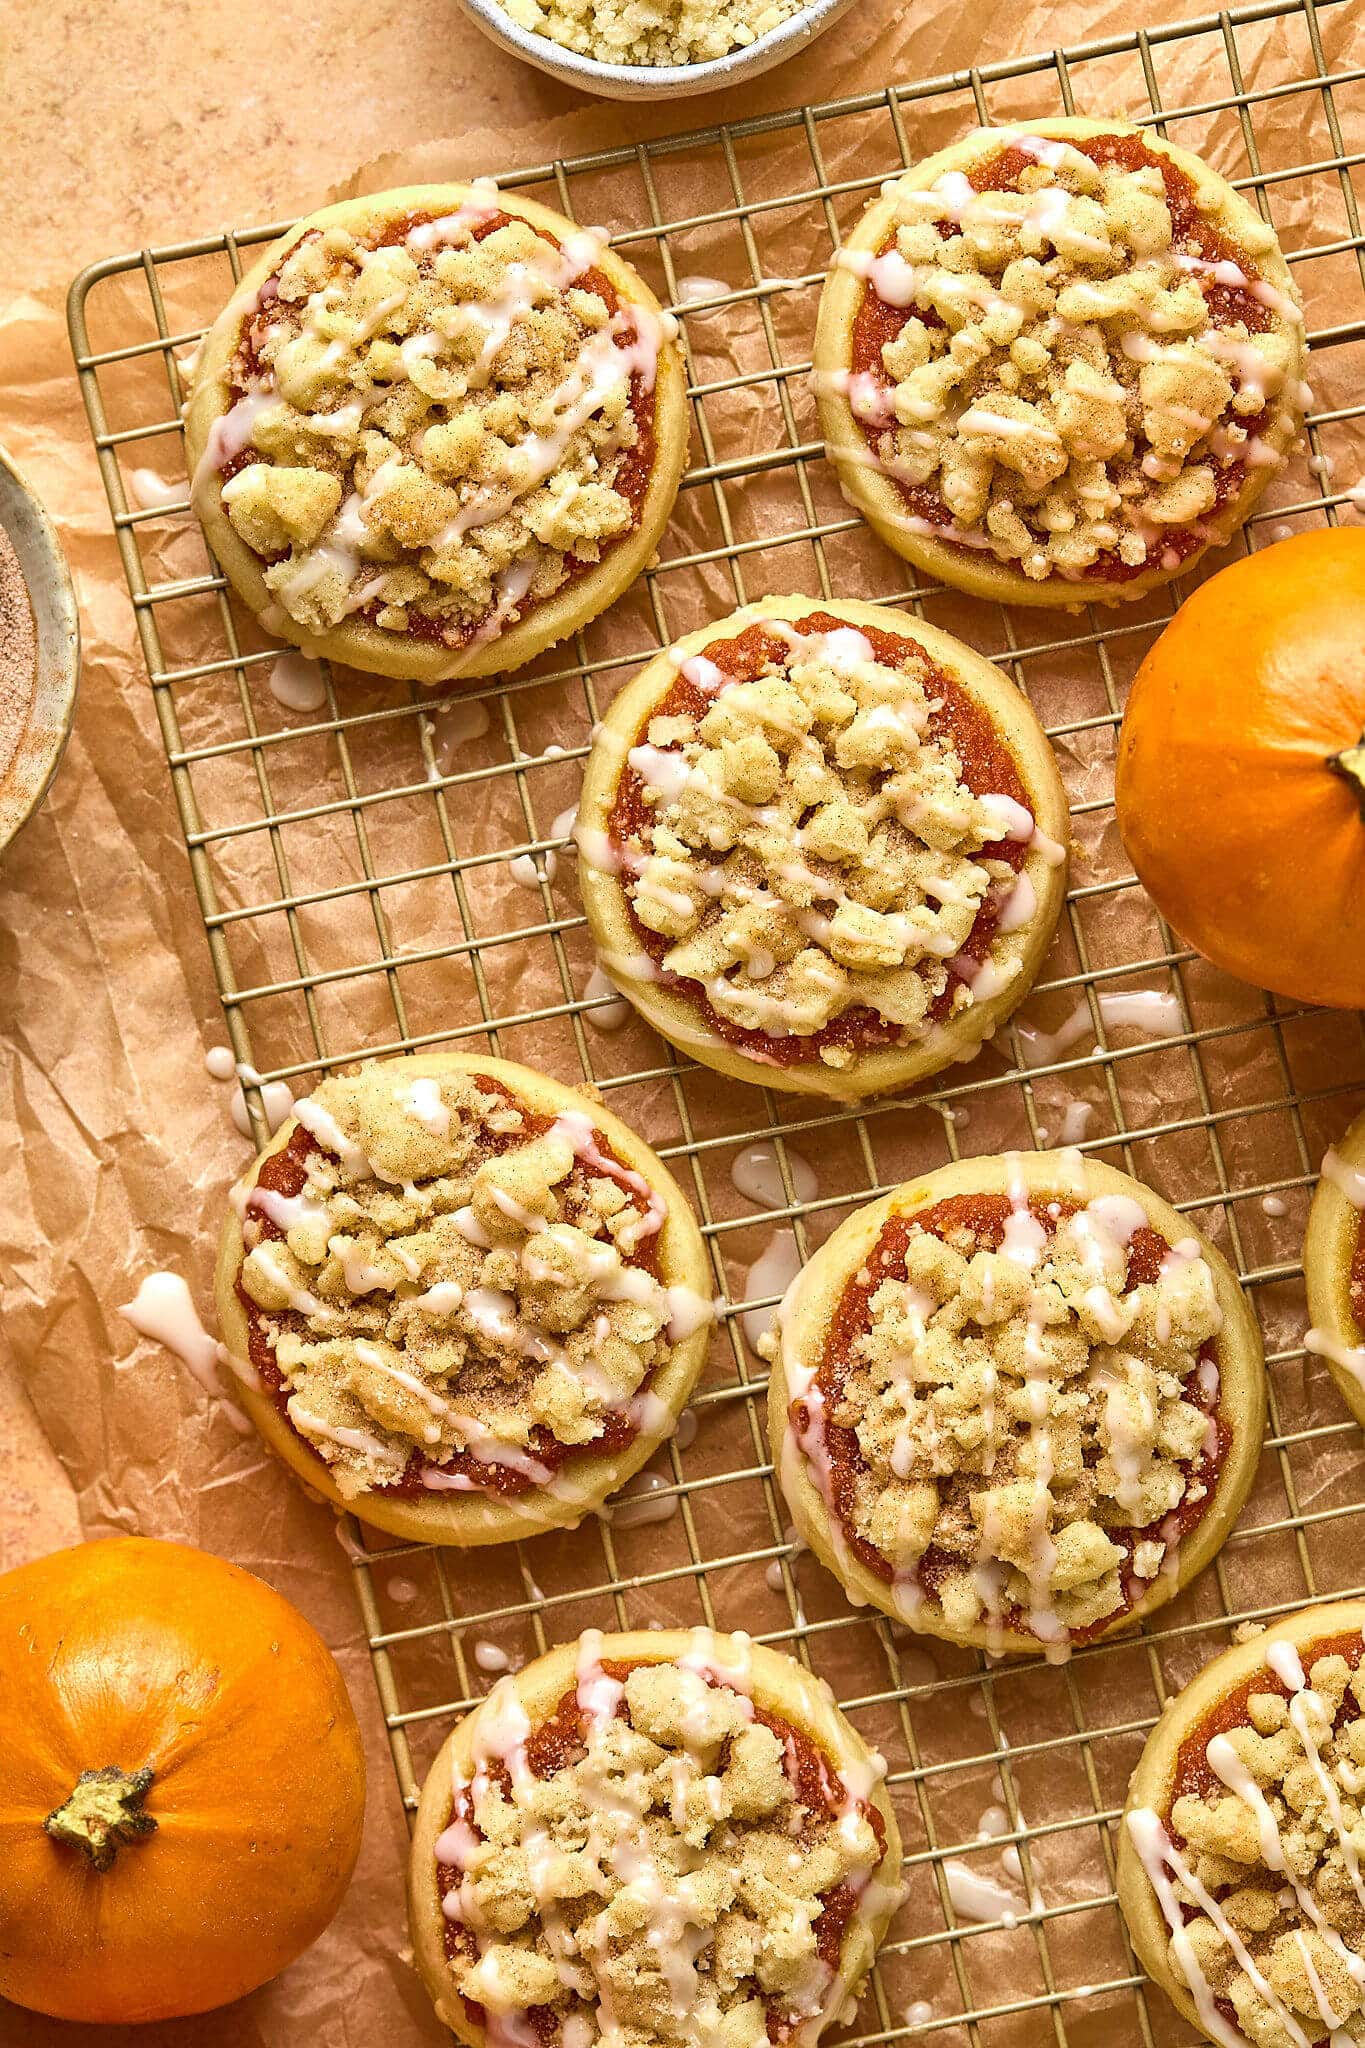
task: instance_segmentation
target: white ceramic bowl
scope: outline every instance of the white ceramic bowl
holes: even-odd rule
[[[630,66],[600,62],[577,54],[549,39],[526,31],[514,22],[496,0],[461,0],[461,4],[491,41],[563,83],[610,98],[635,101],[670,99],[725,89],[757,76],[796,54],[846,12],[853,0],[816,0],[753,43],[717,59],[690,65]]]
[[[39,807],[60,761],[74,719],[80,664],[80,641],[77,609],[69,571],[54,529],[35,494],[0,448],[0,521],[14,550],[28,593],[36,631],[36,673],[34,697],[15,755],[0,783],[0,853]]]

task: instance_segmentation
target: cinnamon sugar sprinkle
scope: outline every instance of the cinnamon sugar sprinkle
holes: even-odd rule
[[[5,532],[0,529],[0,778],[6,774],[16,753],[33,702],[37,668],[36,630],[26,586],[14,549]]]

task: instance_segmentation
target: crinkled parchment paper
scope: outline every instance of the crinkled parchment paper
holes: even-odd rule
[[[75,572],[86,640],[82,699],[72,746],[43,813],[8,854],[0,887],[0,1565],[85,1536],[133,1530],[196,1542],[257,1571],[297,1602],[340,1656],[370,1742],[371,1790],[366,1852],[342,1915],[309,1955],[232,2012],[137,2034],[145,2048],[435,2042],[439,2035],[404,1953],[401,1873],[405,1834],[353,1590],[336,1527],[163,1351],[137,1340],[117,1309],[155,1267],[181,1271],[205,1306],[223,1194],[248,1155],[203,1055],[225,1038],[148,686],[66,343],[62,297],[77,265],[127,248],[293,214],[330,196],[417,177],[488,172],[1132,28],[1122,5],[863,5],[792,64],[719,101],[646,109],[583,101],[492,49],[446,0],[376,14],[356,0],[314,10],[103,7],[20,0],[5,62],[11,191],[0,205],[0,435],[53,512]],[[535,1651],[540,1594],[549,1639],[595,1622],[704,1618],[690,1556],[759,1558],[706,1577],[716,1621],[781,1633],[793,1584],[812,1661],[843,1689],[897,1775],[912,1885],[878,2023],[895,2028],[921,1999],[955,2048],[966,2003],[1005,2009],[976,2039],[1023,2044],[1052,2036],[1047,2003],[1010,2018],[1011,2004],[1126,1976],[1097,1826],[1068,1827],[1075,1814],[1117,1805],[1161,1676],[1178,1684],[1224,1637],[1194,1629],[1154,1657],[1139,1646],[1059,1672],[998,1673],[989,1697],[971,1660],[874,1633],[808,1558],[781,1580],[782,1515],[765,1492],[745,1402],[705,1405],[687,1473],[723,1479],[667,1520],[544,1540],[527,1551],[532,1580],[499,1554],[438,1574],[428,1557],[402,1559],[373,1572],[394,1670],[419,1772],[448,1723],[421,1713],[493,1681],[435,1622],[521,1602],[526,1615],[471,1631],[516,1658]],[[1165,951],[1137,893],[1102,887],[1127,873],[1106,800],[1113,746],[1094,653],[1057,650],[1026,681],[1050,720],[1074,727],[1058,748],[1077,817],[1087,966],[1113,970]],[[1355,1019],[1266,1025],[1263,999],[1194,965],[1136,970],[1117,985],[1179,993],[1208,1041],[1203,1062],[1214,1111],[1283,1096],[1286,1073],[1311,1092],[1365,1084]],[[1234,1612],[1300,1596],[1306,1561],[1329,1591],[1365,1577],[1356,1525],[1330,1516],[1359,1490],[1358,1437],[1339,1428],[1267,1459],[1247,1525],[1317,1514],[1301,1547],[1277,1529],[1225,1552],[1222,1593]],[[1307,1200],[1296,1130],[1283,1109],[1216,1125],[1229,1186],[1259,1191],[1233,1208],[1246,1262],[1273,1274],[1257,1294],[1272,1350],[1292,1349],[1303,1326],[1301,1287],[1272,1273],[1296,1260]],[[580,691],[556,686],[516,697],[522,751],[571,750],[528,776],[529,819],[509,779],[450,797],[460,853],[523,844],[573,801],[589,719]],[[1038,1829],[1025,1876],[1059,1918],[949,1945],[929,1847],[973,1842],[983,1811],[1002,1800]],[[1163,1046],[1036,1084],[1036,1121],[1055,1128],[1071,1098],[1094,1104],[1090,1136],[1203,1114],[1188,1052]],[[727,1139],[768,1116],[756,1094],[703,1078],[687,1087],[694,1131],[712,1144],[705,1181],[733,1294],[773,1235],[731,1187]],[[779,546],[799,515],[788,474],[743,484],[737,537],[755,542],[746,592],[801,587],[810,551]],[[583,994],[591,964],[580,932],[557,958],[544,940],[488,954],[490,996],[507,1013]],[[962,1150],[1031,1142],[1004,1045],[955,1076]],[[471,911],[485,933],[577,914],[571,860],[549,890],[527,893],[498,864],[469,871]],[[1251,138],[1266,163],[1315,161],[1332,152],[1319,95],[1302,93],[1256,107]],[[866,1186],[870,1162],[849,1128],[823,1125],[792,1141],[819,1164],[821,1237]],[[724,380],[768,360],[753,303],[689,323],[697,374]],[[884,1181],[945,1157],[944,1116],[911,1105],[872,1120],[873,1166]],[[1177,1199],[1213,1196],[1220,1165],[1200,1128],[1134,1149],[1137,1166]],[[769,215],[753,258],[767,277],[819,271],[829,248],[818,205]],[[329,1042],[360,1048],[394,1033],[383,977],[339,982],[325,997]],[[361,731],[351,749],[363,788],[425,780],[415,720]],[[373,855],[382,872],[443,859],[430,804],[372,812]],[[821,132],[831,180],[884,175],[895,163],[887,115]],[[1155,63],[1167,105],[1227,97],[1215,42],[1159,48]],[[1293,1356],[1272,1370],[1282,1433],[1342,1422],[1330,1386]],[[743,385],[709,415],[720,460],[773,447],[772,405]],[[1122,2048],[1141,2038],[1130,1990],[1061,2006],[1068,2040]],[[478,1016],[467,968],[409,986],[409,1028],[437,1033]],[[675,272],[743,287],[756,274],[732,229],[700,229],[675,254]],[[458,938],[447,882],[395,904],[392,944],[412,953]],[[272,756],[277,804],[335,794],[337,760],[323,740]],[[192,745],[241,737],[241,709],[227,678],[183,692],[178,708]],[[852,596],[901,589],[899,564],[858,534],[830,544],[830,572]],[[734,585],[715,567],[665,580],[671,633],[729,607]],[[505,762],[508,739],[495,703],[492,733],[465,741],[438,707],[428,741],[441,771]],[[689,152],[661,171],[661,203],[675,216],[716,205],[718,159]],[[364,898],[308,932],[317,966],[374,958]],[[1322,180],[1274,188],[1275,216],[1289,246],[1325,239]],[[259,1066],[307,1063],[298,1002],[252,1018]],[[1245,38],[1246,85],[1304,70],[1302,26]],[[261,901],[263,845],[243,838],[214,855],[220,902]],[[286,936],[244,921],[232,943],[241,984],[290,972]],[[195,573],[202,545],[183,516],[145,529],[146,557],[164,577]],[[679,1142],[677,1098],[661,1080],[613,1098],[658,1143]],[[324,820],[291,843],[296,885],[354,865]],[[576,1076],[575,1040],[563,1021],[510,1036],[504,1050]],[[636,1024],[588,1039],[603,1075],[656,1064],[657,1050]],[[1349,256],[1307,278],[1316,322],[1342,319],[1359,287]],[[744,157],[747,194],[810,180],[785,141]],[[911,149],[938,146],[971,119],[969,94],[904,119]],[[767,301],[790,360],[809,347],[814,285]],[[632,595],[598,631],[594,652],[628,655],[650,637],[643,603]],[[682,499],[665,554],[716,544],[709,493]],[[1136,103],[1132,62],[1075,80],[1082,109]],[[1342,7],[1323,17],[1328,68],[1360,64],[1365,22]],[[1000,616],[945,598],[930,614],[999,653]],[[200,781],[210,823],[242,815],[241,760]],[[167,627],[173,661],[219,651],[207,610]],[[1312,1159],[1361,1099],[1337,1093],[1304,1112]],[[70,2030],[0,2008],[0,2040],[56,2048]],[[1029,1023],[1052,1032],[1074,1015],[1078,992],[1063,987],[1026,1005]],[[1208,129],[1214,160],[1244,175],[1246,139],[1226,116]],[[124,462],[183,482],[177,443],[131,446]],[[120,305],[133,314],[136,281],[105,289],[97,345],[117,345]],[[619,232],[643,217],[622,186],[603,185],[598,216]],[[202,325],[223,287],[200,282],[171,324]],[[252,701],[267,732],[291,724],[256,669]],[[1211,1572],[1180,1603],[1190,1624],[1219,1611]],[[1044,78],[1012,88],[1019,114],[1055,106]],[[1075,934],[1061,937],[1044,981],[1078,972]],[[619,1576],[666,1575],[612,1603],[605,1542]],[[1339,112],[1361,147],[1359,86],[1339,93]],[[346,682],[348,709],[382,705],[382,685]],[[1121,690],[1136,654],[1114,638],[1109,683]],[[810,470],[817,511],[839,505],[822,464]],[[1332,445],[1342,483],[1365,466],[1346,440]],[[714,1386],[734,1384],[733,1354],[717,1339]],[[1267,1217],[1258,1192],[1283,1181],[1287,1214]],[[1301,461],[1280,502],[1316,495]],[[893,1678],[911,1687],[908,1717],[883,1700]],[[1189,2038],[1154,1999],[1158,2039]],[[1181,0],[1152,0],[1148,23],[1179,18]],[[998,1883],[1003,1879],[997,1847],[970,1859]],[[794,390],[797,432],[813,432],[808,397]],[[1108,1044],[1131,1048],[1144,1034],[1118,1025]],[[1229,1243],[1223,1210],[1198,1212]]]

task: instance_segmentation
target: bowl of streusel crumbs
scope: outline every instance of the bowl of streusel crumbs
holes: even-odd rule
[[[461,0],[467,10],[493,41],[550,75],[603,96],[622,99],[670,98],[723,89],[767,70],[795,54],[847,10],[850,0],[715,0]]]

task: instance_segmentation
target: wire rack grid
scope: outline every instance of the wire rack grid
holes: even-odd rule
[[[182,363],[253,248],[281,226],[218,234],[96,264],[72,286],[71,335],[226,1019],[259,1140],[285,1087],[364,1055],[455,1041],[589,1083],[657,1145],[695,1199],[724,1305],[705,1381],[678,1437],[618,1508],[573,1534],[467,1558],[387,1543],[345,1524],[400,1790],[411,1814],[424,1766],[456,1717],[506,1668],[585,1628],[696,1622],[749,1629],[827,1676],[857,1726],[885,1751],[906,1847],[906,1899],[846,2040],[1153,2045],[1194,2038],[1138,1972],[1116,1908],[1112,1833],[1129,1771],[1165,1699],[1241,1627],[1365,1582],[1358,1435],[1316,1361],[1304,1357],[1300,1243],[1317,1157],[1365,1096],[1361,1021],[1273,1000],[1224,980],[1175,940],[1135,884],[1112,824],[1112,760],[1125,685],[1181,592],[1113,615],[1020,616],[912,583],[837,497],[807,389],[814,304],[832,251],[882,179],[968,127],[1064,110],[1125,115],[1208,154],[1278,227],[1308,304],[1314,388],[1307,449],[1246,533],[1245,546],[1350,514],[1360,495],[1331,482],[1346,461],[1364,471],[1365,265],[1358,185],[1365,152],[1364,68],[1351,61],[1349,0],[1266,0],[1249,8],[499,177],[578,219],[600,220],[682,318],[697,450],[663,554],[613,612],[525,674],[440,698],[324,671],[325,702],[288,711],[263,687],[278,655],[233,608],[181,490]],[[792,1269],[856,1204],[949,1157],[1068,1141],[1153,1181],[1222,1244],[1257,1305],[1267,1341],[1271,1421],[1255,1493],[1217,1563],[1140,1634],[1085,1649],[1061,1669],[991,1665],[853,1609],[791,1538],[765,1447],[756,1336]],[[886,598],[955,629],[1007,667],[1047,724],[1068,782],[1078,860],[1059,940],[1023,1013],[977,1061],[905,1100],[840,1111],[720,1081],[659,1042],[595,981],[570,859],[567,815],[600,706],[657,646],[767,589]],[[757,1146],[781,1185],[766,1192],[737,1164]]]

